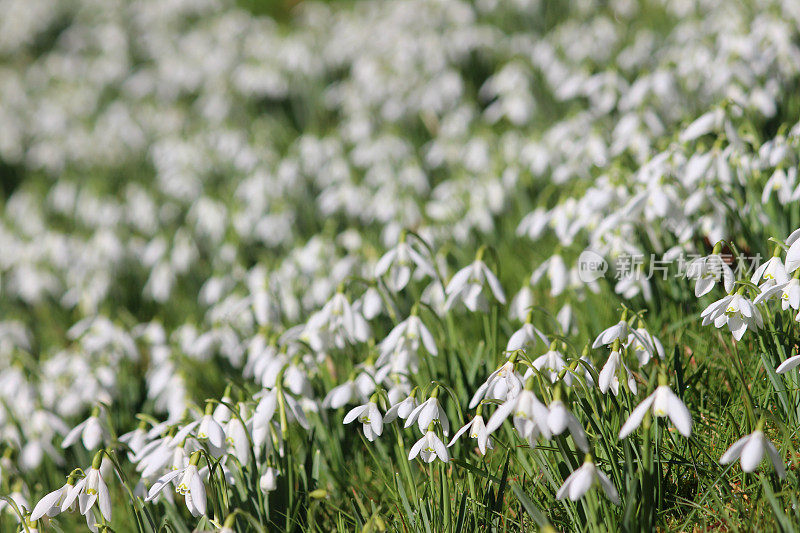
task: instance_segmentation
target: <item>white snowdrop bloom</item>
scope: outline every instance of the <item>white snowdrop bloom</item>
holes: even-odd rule
[[[531,349],[537,344],[539,340],[546,344],[550,344],[546,336],[534,326],[531,323],[527,322],[510,336],[507,346],[506,351],[511,352],[518,350],[525,350],[526,352]]]
[[[516,229],[517,235],[525,235],[534,240],[538,240],[550,222],[550,216],[544,208],[539,207],[534,210],[523,217]]]
[[[448,309],[446,306],[447,301],[447,297],[444,286],[440,280],[434,278],[427,286],[424,290],[420,298],[421,302],[429,306],[440,316],[444,315]]]
[[[128,454],[129,459],[133,461],[134,457],[147,445],[150,440],[146,426],[146,422],[141,422],[135,430],[124,434],[119,437],[120,442],[126,444],[129,449]],[[166,429],[167,424],[162,424],[160,428],[161,430]]]
[[[785,171],[784,169],[779,167],[772,174],[764,185],[761,200],[762,204],[767,204],[772,196],[773,192],[777,192],[778,201],[784,205],[795,199],[793,197],[796,193],[797,167],[792,167]]]
[[[374,439],[382,434],[383,428],[383,418],[376,404],[376,399],[372,399],[368,403],[354,408],[348,412],[344,418],[343,423],[348,424],[356,420],[362,424],[362,428],[365,436],[369,441],[374,441]]]
[[[218,422],[223,425],[230,420],[233,414],[227,404],[231,404],[232,400],[229,395],[230,391],[229,386],[220,401],[213,410],[212,417]]]
[[[591,348],[595,349],[604,346],[608,346],[614,343],[614,341],[618,339],[622,342],[626,341],[630,332],[630,327],[626,319],[624,318],[616,324],[609,327],[600,333],[593,343]]]
[[[740,340],[748,328],[757,330],[764,327],[762,315],[756,306],[743,294],[743,289],[735,294],[731,294],[711,304],[701,314],[703,326],[713,323],[715,327],[720,328],[727,324],[735,339]]]
[[[355,382],[358,395],[365,402],[371,395],[375,391],[376,383],[381,383],[385,381],[388,376],[386,368],[379,369],[370,363],[365,363],[361,368],[361,370],[355,378]]]
[[[641,294],[646,301],[650,301],[652,297],[652,292],[649,281],[642,271],[623,272],[614,287],[616,293],[629,300]]]
[[[534,303],[533,294],[533,290],[529,285],[525,285],[520,290],[512,299],[509,308],[509,318],[521,321],[525,321]]]
[[[418,404],[414,394],[413,394],[400,401],[392,405],[387,411],[384,417],[384,423],[389,423],[398,418],[405,420],[415,411],[418,406]]]
[[[335,387],[330,390],[323,400],[323,407],[334,409],[339,409],[352,401],[356,396],[358,392],[358,388],[355,381],[349,380],[344,383]]]
[[[469,403],[469,408],[474,409],[484,399],[494,399],[503,401],[509,398],[515,397],[522,389],[523,382],[522,377],[515,369],[515,359],[512,354],[512,358],[503,364],[488,377],[484,383],[479,386]]]
[[[795,310],[800,310],[800,279],[793,277],[784,283],[780,283],[764,288],[760,294],[753,299],[753,304],[757,305],[775,297],[779,297],[782,309],[787,311],[790,307]]]
[[[498,279],[480,259],[476,259],[473,263],[457,272],[447,285],[445,292],[447,299],[445,305],[445,310],[451,309],[455,303],[461,301],[471,311],[488,311],[488,301],[484,293],[484,282],[488,285],[491,292],[499,303],[506,304],[505,295]]]
[[[424,347],[427,352],[434,356],[438,355],[438,350],[432,334],[417,315],[413,314],[393,328],[384,340],[379,344],[380,356],[376,362],[378,366],[386,365],[392,358],[398,357],[407,368],[416,368],[420,346]]]
[[[759,266],[751,277],[751,282],[757,285],[761,283],[760,287],[762,291],[766,288],[779,284],[787,283],[789,279],[782,261],[779,256],[774,256]]]
[[[627,340],[627,346],[637,358],[640,366],[646,365],[650,360],[654,356],[664,360],[665,354],[665,350],[660,340],[651,334],[643,327],[639,327],[632,331]]]
[[[547,352],[537,357],[532,363],[533,369],[528,369],[523,377],[523,381],[525,381],[534,374],[534,369],[544,374],[551,383],[556,383],[561,372],[567,369],[567,365],[561,352],[556,349],[556,342],[552,342]],[[566,386],[571,386],[573,378],[572,373],[568,371],[564,373],[562,380]]]
[[[53,517],[62,512],[62,505],[67,496],[74,486],[74,480],[71,475],[65,484],[57,490],[53,491],[42,497],[33,509],[31,513],[30,520],[35,521],[44,516]]]
[[[384,306],[382,298],[380,294],[376,288],[371,286],[364,293],[354,304],[354,310],[362,315],[367,320],[372,320],[384,311]]]
[[[353,308],[342,292],[337,292],[323,307],[322,309],[311,316],[306,324],[303,334],[314,350],[321,351],[329,347],[335,347],[341,349],[348,343],[365,342],[370,335],[370,328],[363,316]]]
[[[690,262],[687,266],[686,274],[687,278],[696,280],[695,289],[695,296],[699,298],[712,290],[716,282],[722,280],[725,292],[730,292],[733,288],[735,277],[732,270],[725,262],[721,255],[715,253],[709,256],[697,258]]]
[[[569,272],[561,256],[556,254],[546,260],[535,270],[531,276],[531,283],[536,284],[546,274],[550,282],[550,294],[554,297],[559,296],[567,287],[569,280]]]
[[[637,394],[638,388],[636,381],[632,373],[622,360],[621,353],[617,350],[613,350],[603,368],[598,375],[598,386],[601,392],[605,394],[610,390],[615,396],[619,396],[620,373],[624,372],[627,386],[633,394]]]
[[[80,438],[86,450],[90,451],[99,446],[107,435],[105,428],[99,417],[99,412],[79,424],[66,435],[62,444],[62,448],[67,448],[76,442]]]
[[[85,477],[72,487],[63,499],[61,506],[61,513],[70,508],[77,498],[78,504],[79,512],[88,518],[88,514],[94,505],[96,504],[102,515],[106,520],[111,521],[112,508],[110,497],[107,485],[103,479],[99,469],[101,462],[99,452],[95,457],[92,467],[87,470]]]
[[[632,412],[620,431],[619,438],[623,439],[632,433],[641,423],[646,413],[651,409],[654,417],[669,417],[679,433],[688,438],[691,434],[692,420],[689,410],[676,394],[666,385],[666,379],[659,379],[660,384],[653,393],[642,401]]]
[[[776,370],[776,374],[782,374],[787,372],[797,367],[800,363],[800,354],[788,357],[784,362],[780,364]]]
[[[487,433],[491,434],[511,415],[514,426],[520,436],[528,440],[531,446],[535,446],[536,441],[541,434],[548,439],[552,436],[547,421],[549,412],[546,406],[538,400],[532,391],[524,389],[517,396],[506,401],[492,414],[486,426]]]
[[[576,417],[569,411],[564,403],[560,400],[556,399],[550,403],[548,407],[549,413],[547,419],[547,424],[550,430],[553,435],[559,435],[568,430],[578,448],[585,452],[589,452],[589,446],[585,431]]]
[[[469,432],[469,437],[477,440],[478,447],[482,455],[486,455],[486,449],[493,449],[492,442],[486,429],[485,423],[481,414],[477,414],[473,419],[457,431],[451,441],[447,446],[451,448],[458,438],[467,432]]]
[[[696,119],[681,132],[678,140],[682,143],[687,143],[720,128],[724,119],[724,111],[719,107],[707,112]]]
[[[786,243],[789,247],[786,254],[785,268],[788,275],[790,275],[800,268],[800,229],[793,232],[788,238]]]
[[[415,273],[419,276],[425,275],[432,277],[436,276],[433,264],[417,251],[403,238],[395,247],[384,254],[376,264],[374,272],[376,278],[382,277],[388,273],[386,284],[393,293],[402,291]]]
[[[418,440],[411,449],[408,456],[409,462],[419,455],[425,463],[432,463],[437,457],[445,463],[449,461],[449,457],[447,449],[445,445],[433,431],[429,430],[424,433],[423,437]]]
[[[620,499],[617,491],[610,479],[602,472],[597,469],[591,457],[587,457],[583,465],[577,469],[567,478],[559,489],[556,494],[556,498],[560,500],[568,498],[572,501],[577,501],[582,497],[594,486],[598,484],[600,485],[608,498],[615,504],[620,505]]]
[[[225,439],[229,452],[233,454],[241,464],[245,466],[249,464],[251,447],[248,426],[242,421],[247,419],[247,410],[244,403],[240,403],[239,408],[239,417],[233,416],[230,418],[225,426]]]
[[[206,494],[205,487],[197,466],[200,456],[200,452],[194,452],[188,465],[183,468],[173,470],[162,476],[155,482],[148,492],[145,501],[149,502],[153,500],[168,486],[174,481],[179,480],[175,487],[175,492],[184,496],[184,500],[187,507],[191,514],[196,517],[206,514]]]
[[[739,458],[742,470],[748,473],[753,472],[763,460],[765,453],[772,464],[777,474],[780,478],[784,478],[786,474],[784,463],[773,443],[768,440],[761,429],[757,429],[750,434],[743,437],[738,440],[724,453],[720,459],[720,463],[724,465],[728,464]]]
[[[225,435],[224,430],[219,422],[213,418],[213,414],[206,413],[198,422],[199,422],[196,428],[196,437],[202,441],[207,441],[213,446],[218,449],[220,449],[224,446],[225,440]]]
[[[563,334],[568,335],[577,333],[577,328],[575,323],[573,310],[571,305],[567,303],[568,304],[563,305],[556,316],[556,320],[560,326]]]
[[[272,491],[276,490],[277,486],[277,482],[278,472],[274,467],[267,467],[264,472],[259,479],[259,487],[265,494]]]
[[[282,396],[283,403],[286,409],[287,420],[296,420],[300,426],[307,430],[311,427],[299,402],[293,397],[284,391],[277,388],[265,389],[254,395],[254,399],[258,401],[254,415],[254,419],[261,421],[265,423],[271,421],[275,414],[279,404],[278,395]]]
[[[438,401],[438,397],[434,396],[417,406],[409,415],[404,425],[405,428],[411,427],[416,421],[421,432],[425,432],[434,420],[439,420],[444,436],[449,436],[449,421],[445,412]]]
[[[183,453],[183,447],[178,443],[173,443],[172,437],[164,437],[153,441],[142,448],[134,457],[133,462],[136,463],[136,470],[145,478],[155,475],[168,465],[177,453]]]

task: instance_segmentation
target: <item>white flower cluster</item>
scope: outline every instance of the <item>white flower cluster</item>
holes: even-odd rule
[[[518,438],[532,448],[543,438],[587,459],[554,492],[558,499],[578,500],[597,484],[613,503],[622,501],[601,457],[577,405],[597,393],[607,402],[638,401],[614,415],[616,440],[665,417],[681,436],[692,436],[693,416],[663,367],[672,341],[634,308],[652,307],[657,282],[632,274],[614,281],[582,279],[576,257],[588,247],[609,260],[623,255],[703,253],[688,269],[698,299],[722,286],[726,294],[700,312],[702,324],[728,328],[737,342],[765,328],[775,313],[790,311],[800,321],[800,229],[791,234],[800,197],[800,122],[780,123],[782,102],[800,79],[800,10],[795,0],[764,0],[756,11],[721,0],[648,2],[665,15],[662,31],[630,24],[644,7],[621,0],[598,12],[588,2],[570,0],[569,13],[546,27],[529,22],[545,1],[366,1],[343,7],[303,2],[288,24],[248,12],[231,0],[112,1],[0,0],[0,252],[0,438],[3,443],[0,481],[30,523],[77,507],[91,529],[112,520],[110,459],[126,459],[138,476],[133,493],[144,502],[181,500],[191,515],[222,521],[208,501],[208,484],[242,485],[241,468],[251,468],[265,494],[286,483],[289,435],[339,427],[356,422],[367,441],[391,438],[408,444],[408,460],[448,461],[459,437],[474,439],[481,456],[516,437],[503,424],[510,419]],[[755,225],[778,237],[774,255],[747,279],[736,279],[718,244]],[[752,472],[766,453],[781,477],[786,469],[762,422],[720,459]],[[42,498],[25,475],[49,465],[65,467],[63,449],[79,445],[95,454],[90,469],[70,471],[65,485]],[[588,299],[605,290],[616,323],[596,336],[598,320],[584,321]],[[113,410],[143,410],[141,425],[116,432]],[[231,385],[216,399],[203,387],[223,380]],[[800,365],[800,354],[778,366],[779,375]],[[469,360],[470,370],[450,368],[452,360]],[[576,339],[593,340],[583,351],[574,349]],[[471,390],[459,398],[455,381]],[[462,417],[460,400],[475,414]]]

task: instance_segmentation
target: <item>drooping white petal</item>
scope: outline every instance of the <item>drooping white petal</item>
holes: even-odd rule
[[[720,459],[720,463],[724,465],[732,462],[739,458],[741,454],[742,450],[747,443],[749,438],[749,435],[739,439],[724,453]]]
[[[655,400],[655,392],[642,401],[631,413],[625,423],[622,427],[619,434],[619,439],[623,439],[632,433],[641,423],[646,413]]]
[[[691,434],[692,419],[689,411],[685,404],[681,401],[679,397],[670,391],[670,395],[668,401],[668,416],[676,428],[683,436],[688,438]]]
[[[742,470],[748,473],[752,472],[756,469],[763,458],[764,452],[764,440],[763,435],[759,432],[755,432],[749,436],[748,440],[742,449],[740,458]]]
[[[766,440],[766,450],[769,458],[774,467],[779,478],[783,479],[786,475],[785,466],[781,457],[778,451],[774,445],[770,442]]]

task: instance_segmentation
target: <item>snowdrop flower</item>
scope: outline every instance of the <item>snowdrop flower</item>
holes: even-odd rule
[[[602,331],[595,340],[592,345],[593,349],[613,344],[615,340],[619,339],[622,342],[626,341],[630,332],[630,328],[627,319],[627,311],[623,311],[622,319],[616,324]]]
[[[719,253],[721,246],[718,242],[711,256],[701,257],[693,260],[687,267],[686,275],[688,279],[696,279],[695,290],[695,296],[699,298],[712,290],[716,281],[722,280],[726,292],[730,292],[733,288],[735,278],[732,270],[725,262],[723,258]]]
[[[447,448],[434,432],[429,428],[427,432],[417,441],[411,449],[408,457],[409,461],[412,460],[419,455],[425,463],[432,463],[437,457],[445,463],[449,461],[449,457]]]
[[[96,503],[102,515],[107,521],[111,520],[112,508],[108,488],[102,477],[100,470],[103,455],[105,452],[101,450],[95,454],[91,468],[86,473],[85,477],[71,488],[63,499],[61,506],[61,513],[70,508],[77,498],[80,513],[88,518],[88,514],[92,508]]]
[[[366,320],[370,320],[378,316],[383,311],[384,307],[382,298],[376,287],[370,286],[361,297],[353,306],[356,311],[361,313],[361,314]]]
[[[421,404],[412,411],[406,420],[404,427],[407,428],[417,422],[421,432],[424,432],[434,420],[439,420],[444,436],[449,436],[449,422],[445,412],[439,403],[436,395],[438,391],[435,390],[432,397]]]
[[[720,128],[725,117],[723,109],[719,108],[715,108],[707,112],[696,119],[683,130],[679,136],[680,143],[687,143]]]
[[[404,366],[415,367],[420,347],[423,346],[428,353],[434,356],[438,356],[438,350],[432,334],[415,313],[412,309],[412,315],[393,328],[379,346],[381,353],[375,364],[379,366],[386,364],[392,357],[396,357],[403,362]]]
[[[784,362],[780,364],[776,370],[776,374],[782,374],[787,372],[797,367],[800,363],[800,354],[787,358]]]
[[[556,316],[556,320],[559,324],[564,335],[568,335],[577,333],[577,328],[574,321],[573,312],[571,305],[567,303],[568,304],[563,305]]]
[[[352,400],[356,396],[358,389],[356,382],[353,380],[348,380],[348,381],[331,389],[325,397],[322,404],[325,408],[338,409],[344,406]]]
[[[513,414],[513,423],[520,436],[528,440],[533,447],[540,434],[548,439],[552,436],[547,421],[549,412],[546,406],[538,400],[532,391],[526,388],[515,397],[508,400],[495,411],[487,423],[486,430],[488,434],[494,432],[505,420],[509,416]],[[529,380],[528,386],[532,386],[532,380]]]
[[[147,502],[154,500],[167,486],[175,480],[179,479],[178,483],[175,487],[175,492],[185,497],[185,504],[192,515],[196,517],[206,514],[206,494],[204,485],[197,467],[200,457],[200,452],[198,450],[192,454],[188,465],[182,468],[173,470],[162,476],[156,481],[150,489],[145,500]]]
[[[70,474],[65,484],[60,488],[45,495],[36,505],[31,513],[30,520],[34,522],[45,515],[52,518],[62,512],[62,505],[67,496],[74,487],[75,481],[73,474]]]
[[[285,407],[285,413],[287,417],[287,422],[290,420],[296,420],[300,426],[307,430],[311,427],[302,408],[297,400],[280,387],[276,387],[271,389],[265,389],[253,396],[258,402],[253,418],[263,423],[269,422],[275,414],[280,403]],[[281,427],[281,431],[285,432],[289,428]],[[279,402],[279,395],[283,401]]]
[[[508,361],[503,364],[489,376],[485,382],[481,384],[473,396],[469,404],[469,409],[474,409],[484,398],[488,399],[505,400],[511,397],[515,397],[522,389],[522,377],[516,372],[515,367],[516,355],[512,354]]]
[[[542,373],[553,383],[557,381],[561,372],[568,367],[562,355],[556,348],[557,340],[550,344],[550,348],[545,354],[541,355],[534,360],[532,364],[533,368]],[[571,386],[573,378],[571,372],[565,372],[563,376],[564,385]],[[522,379],[525,381],[534,374],[533,369],[528,369]]]
[[[653,393],[642,401],[631,413],[628,419],[620,430],[619,439],[623,439],[632,433],[641,423],[647,413],[650,409],[655,417],[669,417],[679,433],[688,438],[691,434],[692,418],[688,409],[678,396],[674,394],[667,385],[665,376],[659,376],[659,385]]]
[[[792,194],[796,193],[795,188],[795,183],[797,176],[797,168],[792,166],[787,173],[783,168],[777,168],[766,182],[763,190],[761,200],[763,204],[767,204],[774,191],[777,191],[777,195],[780,203],[785,205],[794,199]]]
[[[457,431],[447,447],[452,447],[458,438],[468,431],[470,438],[476,439],[479,450],[482,455],[486,455],[486,449],[492,449],[492,441],[487,430],[482,416],[479,411],[474,418]]]
[[[660,340],[651,334],[645,328],[641,327],[631,331],[627,341],[628,347],[637,358],[640,366],[646,365],[650,360],[653,355],[660,359],[664,359],[665,355],[664,348]]]
[[[559,296],[567,287],[569,280],[569,272],[563,260],[560,255],[555,254],[543,262],[533,273],[531,277],[531,283],[536,284],[546,273],[550,281],[550,294],[554,297]]]
[[[608,498],[615,504],[620,505],[620,499],[617,491],[610,479],[602,472],[598,470],[592,460],[591,456],[587,455],[584,464],[572,473],[564,482],[556,494],[557,499],[562,500],[568,497],[572,501],[577,501],[582,497],[594,486],[598,484],[600,485]]]
[[[800,268],[800,229],[793,232],[789,237],[786,242],[789,247],[787,251],[785,265],[786,273],[790,275]]]
[[[95,407],[93,414],[87,419],[79,424],[66,435],[62,443],[62,448],[67,448],[76,442],[79,436],[86,450],[90,451],[98,447],[107,435],[105,428],[99,417],[100,409]]]
[[[481,259],[481,251],[479,251],[477,259],[470,265],[457,272],[449,282],[445,290],[447,297],[445,304],[445,310],[449,310],[457,302],[461,300],[470,311],[488,311],[488,301],[484,293],[484,282],[486,282],[498,303],[505,304],[505,295],[497,277],[489,269]]]
[[[264,473],[259,479],[259,487],[265,494],[272,491],[276,490],[277,486],[277,482],[278,472],[274,467],[267,467],[264,472]]]
[[[506,351],[511,352],[518,350],[522,350],[526,351],[533,348],[538,342],[540,340],[546,344],[550,343],[549,342],[546,336],[528,321],[512,335],[509,339],[507,346]]]
[[[239,416],[231,416],[225,427],[225,439],[229,452],[232,452],[239,462],[244,466],[248,465],[250,458],[251,447],[248,428],[243,421],[247,419],[247,410],[244,403],[239,403]]]
[[[637,394],[638,388],[636,381],[632,373],[622,360],[619,345],[615,342],[615,349],[613,349],[606,363],[600,372],[598,378],[598,386],[600,390],[604,394],[611,390],[614,395],[618,396],[620,383],[619,376],[621,369],[625,373],[627,386],[633,394]]]
[[[384,423],[389,423],[393,421],[398,417],[404,420],[408,418],[416,409],[418,405],[415,395],[416,393],[416,389],[411,392],[409,396],[391,406],[387,411],[384,417]]]
[[[743,295],[744,287],[736,293],[729,295],[709,305],[701,314],[703,326],[713,323],[718,329],[727,324],[735,339],[739,342],[748,328],[755,329],[763,328],[763,321],[760,311],[748,298]]]
[[[416,266],[416,272],[428,276],[435,277],[435,270],[432,263],[426,259],[407,242],[404,234],[399,242],[395,247],[384,254],[376,264],[374,272],[376,279],[388,274],[386,284],[392,292],[400,292],[408,283],[415,271],[411,269]]]
[[[555,398],[548,407],[549,413],[547,419],[547,425],[553,435],[559,435],[568,430],[572,436],[574,441],[578,448],[585,452],[589,451],[588,441],[584,430],[577,418],[569,411],[563,401],[558,398],[559,394],[557,389]]]
[[[724,465],[729,464],[737,459],[741,460],[741,467],[743,471],[749,473],[755,471],[766,453],[776,472],[780,478],[784,478],[786,473],[784,464],[775,446],[767,439],[762,430],[763,423],[759,423],[756,430],[736,441],[723,455],[720,459],[720,463]]]
[[[798,279],[799,269],[793,278],[783,283],[778,283],[763,289],[753,300],[753,304],[757,305],[770,300],[775,297],[779,297],[781,303],[781,307],[784,311],[790,308],[796,310],[800,309],[800,279]]]
[[[377,396],[373,395],[369,402],[363,405],[354,408],[348,412],[343,421],[344,424],[348,424],[357,419],[362,425],[363,432],[367,439],[371,442],[378,436],[382,435],[383,423],[383,418],[377,406]]]
[[[197,428],[196,435],[199,440],[207,441],[213,446],[218,449],[220,449],[224,446],[225,438],[225,433],[220,423],[215,420],[211,411],[212,404],[209,403],[206,410],[206,414],[200,419]]]
[[[528,285],[524,285],[520,290],[512,299],[509,308],[509,318],[517,320],[524,321],[525,317],[529,315],[530,309],[534,303],[532,288]]]
[[[311,316],[306,324],[302,335],[315,351],[321,351],[329,347],[344,348],[347,343],[365,342],[368,338],[370,333],[369,325],[361,314],[348,301],[343,292],[339,291],[324,305],[322,309]]]
[[[782,249],[779,246],[775,251],[775,255],[758,267],[751,278],[751,282],[758,285],[763,280],[763,284],[759,287],[762,291],[766,288],[779,284],[785,284],[789,279],[785,267],[779,255]]]
[[[146,421],[142,420],[136,429],[120,436],[119,441],[125,443],[129,449],[128,454],[129,459],[133,461],[135,456],[147,445],[150,440],[152,435],[156,436],[162,431],[167,428],[168,424],[164,423],[158,424],[148,431]]]

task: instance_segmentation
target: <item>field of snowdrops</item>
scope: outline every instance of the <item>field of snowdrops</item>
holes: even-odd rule
[[[193,531],[396,532],[540,531],[790,531],[800,528],[800,178],[800,3],[795,0],[407,0],[397,1],[117,0],[0,0],[0,531],[189,532]]]

